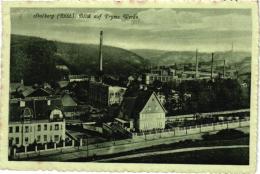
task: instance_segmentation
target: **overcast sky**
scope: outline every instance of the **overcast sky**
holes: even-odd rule
[[[11,33],[14,34],[36,36],[53,40],[76,43],[86,43],[99,44],[99,31],[104,30],[104,44],[129,49],[148,49],[171,50],[193,50],[198,49],[205,52],[230,50],[233,42],[235,51],[251,51],[252,24],[251,11],[246,9],[87,9],[25,9],[19,8],[11,10]],[[75,13],[75,19],[57,19],[58,13]],[[138,19],[136,24],[132,24],[132,20],[123,20],[123,14],[136,15]],[[55,14],[55,19],[45,18],[36,18],[33,16],[37,14]],[[91,19],[87,18],[83,19],[78,17],[79,13],[91,14]],[[105,14],[115,16],[120,16],[120,19],[109,20],[105,18]],[[94,19],[92,16],[102,14],[101,19]]]

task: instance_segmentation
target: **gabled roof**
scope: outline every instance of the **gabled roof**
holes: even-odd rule
[[[19,83],[10,83],[10,92],[13,93],[11,92],[16,92],[19,87],[23,86],[23,84]]]
[[[61,99],[59,98],[52,98],[46,99],[48,98],[44,99],[31,100],[25,99],[14,99],[10,100],[9,107],[9,120],[12,121],[19,121],[21,120],[21,116],[25,108],[30,108],[33,114],[34,118],[35,118],[38,120],[49,119],[50,110],[51,111],[54,109],[60,109],[61,107]],[[20,102],[24,102],[24,107],[22,107],[20,106]]]
[[[29,86],[24,87],[23,88],[21,87],[17,90],[20,90],[18,91],[22,93],[20,94],[24,97],[26,97],[33,93],[35,90],[35,89]]]
[[[47,96],[51,96],[49,95],[53,94],[54,91],[52,89],[48,88],[36,88],[30,87],[26,87],[22,89],[20,89],[20,91],[22,96],[25,97],[32,97]]]
[[[136,95],[137,96],[125,97],[121,105],[120,112],[120,116],[124,118],[125,119],[136,118],[143,109],[152,95],[154,95],[156,98],[158,102],[165,112],[165,110],[164,108],[156,96],[154,92],[149,90],[144,90],[146,91],[138,91]]]
[[[58,81],[57,83],[59,87],[60,88],[64,88],[68,86],[69,82],[70,81]]]
[[[61,100],[62,100],[62,106],[64,107],[73,106],[77,106],[77,104],[69,94],[64,94]]]

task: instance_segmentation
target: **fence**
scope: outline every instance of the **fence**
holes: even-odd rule
[[[214,112],[202,113],[198,113],[197,115],[202,116],[200,117],[205,117],[210,116],[210,117],[214,116],[215,117],[222,116],[226,115],[226,116],[234,114],[247,114],[249,117],[250,113],[250,109],[241,109],[237,110],[233,110],[225,111]],[[182,115],[168,116],[166,117],[167,121],[174,121],[179,120],[190,119],[194,120],[196,119],[196,114],[188,114],[184,114],[186,115]]]
[[[179,127],[170,129],[158,130],[151,131],[147,132],[137,133],[132,133],[132,139],[150,139],[163,138],[175,136],[181,136],[185,135],[196,134],[206,132],[210,132],[215,131],[232,128],[237,128],[242,127],[249,126],[249,119],[243,119],[241,120],[237,120],[227,121],[215,123],[198,125],[194,126],[184,127]]]
[[[67,142],[63,141],[62,144],[58,143],[53,143],[53,146],[49,146],[49,144],[43,144],[35,145],[33,148],[29,146],[24,146],[19,148],[13,147],[15,148],[10,148],[9,146],[9,153],[8,155],[14,158],[20,158],[32,156],[39,155],[43,154],[41,153],[47,154],[51,154],[54,152],[61,152],[65,150],[75,146],[75,141],[73,140],[72,141],[65,143]]]
[[[79,149],[89,151],[97,150],[101,148],[111,147],[116,146],[125,146],[130,145],[137,148],[143,146],[145,147],[149,145],[143,142],[150,141],[149,144],[150,146],[152,144],[153,140],[157,141],[161,138],[174,138],[179,139],[183,137],[187,137],[188,135],[195,136],[201,134],[199,133],[208,132],[219,131],[219,130],[244,127],[248,127],[250,121],[249,119],[245,119],[241,120],[237,120],[221,122],[217,123],[200,125],[187,127],[181,127],[170,129],[160,130],[156,130],[148,132],[138,133],[132,133],[132,137],[130,139],[116,140],[93,144],[84,143],[81,138],[78,143],[73,140],[72,139],[72,143],[67,147],[64,143],[62,147],[53,146],[55,147],[50,149],[46,147],[42,150],[38,150],[36,146],[34,151],[16,152],[15,148],[11,156],[16,159],[20,159],[42,155],[46,155],[58,153],[62,153],[73,152],[79,150]],[[162,144],[161,140],[160,142],[156,144]],[[9,154],[10,156],[10,149]]]

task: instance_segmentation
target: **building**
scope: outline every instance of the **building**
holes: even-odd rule
[[[69,82],[77,82],[88,81],[92,79],[93,78],[95,78],[93,76],[89,77],[90,76],[83,74],[79,74],[81,75],[70,75],[68,76]]]
[[[61,98],[62,106],[62,110],[65,117],[66,118],[74,118],[80,116],[82,113],[79,108],[78,105],[72,97],[68,94],[64,94]]]
[[[143,79],[144,83],[148,85],[153,83],[153,82],[157,80],[163,82],[178,81],[178,77],[174,75],[163,75],[151,73],[146,73],[143,75]]]
[[[126,88],[118,86],[113,86],[105,84],[101,82],[90,82],[89,87],[89,100],[90,104],[91,104],[98,107],[105,107],[110,106],[114,104],[119,104],[122,102],[124,93],[125,93],[126,89]]]
[[[57,143],[65,139],[65,120],[62,112],[57,106],[59,105],[56,99],[49,99],[40,98],[36,99],[10,99],[9,125],[9,146],[27,146],[31,144],[37,143],[42,144],[50,142],[55,142]]]
[[[54,91],[49,85],[45,84],[46,85],[42,87],[36,86],[20,86],[20,87],[16,89],[16,93],[15,97],[18,98],[32,98],[45,97],[49,97],[53,95],[54,95]]]
[[[158,98],[154,92],[146,90],[143,91],[139,91],[135,96],[127,97],[125,97],[121,105],[121,106],[118,118],[120,118],[115,120],[120,124],[126,129],[128,129],[134,131],[147,131],[157,129],[164,129],[165,127],[165,117],[166,111],[160,102]]]

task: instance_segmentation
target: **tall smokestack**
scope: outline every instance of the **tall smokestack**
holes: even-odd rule
[[[100,39],[99,54],[99,70],[101,74],[103,70],[103,62],[102,51],[103,37],[103,31],[100,31]]]
[[[213,80],[213,69],[214,57],[214,53],[212,53],[211,67],[211,80]]]
[[[199,77],[198,66],[199,65],[198,58],[198,49],[196,49],[196,72],[195,77],[198,78]]]

